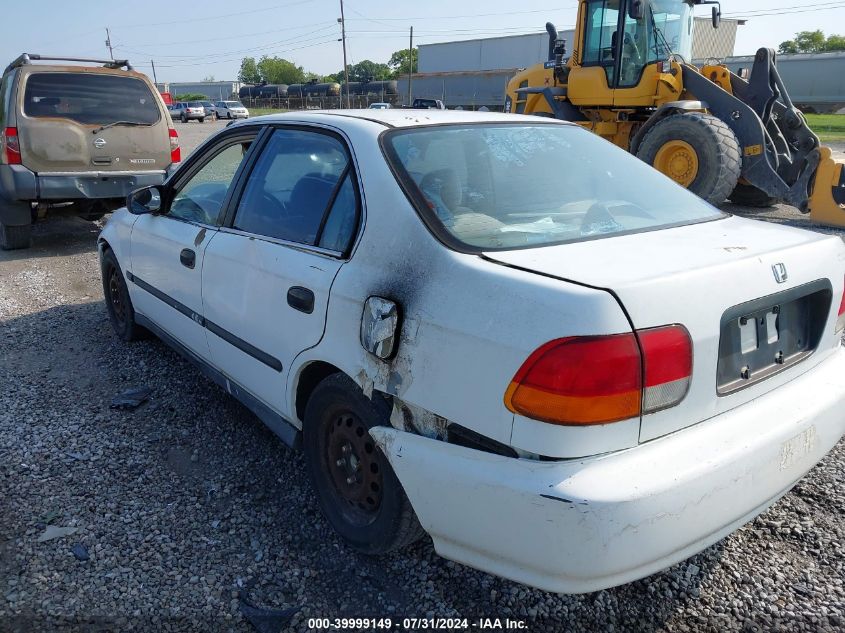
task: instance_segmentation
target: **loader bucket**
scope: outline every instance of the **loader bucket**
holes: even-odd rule
[[[831,149],[827,147],[820,147],[821,158],[815,177],[811,195],[809,201],[810,219],[815,222],[835,227],[845,227],[845,163],[839,162],[833,159]]]

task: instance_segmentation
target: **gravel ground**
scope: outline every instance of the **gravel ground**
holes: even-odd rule
[[[122,345],[112,333],[104,310],[95,245],[98,226],[72,218],[38,225],[32,251],[0,252],[0,385],[0,531],[0,630],[5,631],[254,631],[241,612],[242,601],[271,609],[299,608],[290,629],[308,631],[308,617],[367,616],[509,617],[524,620],[531,631],[704,631],[845,631],[845,442],[839,446],[770,511],[706,551],[666,571],[623,587],[581,596],[561,596],[527,588],[439,558],[427,540],[391,556],[367,559],[346,548],[335,536],[318,511],[300,455],[290,451],[241,406],[157,340]],[[132,412],[108,407],[115,395],[138,385],[152,389],[150,400]],[[807,227],[807,219],[785,208],[756,212],[726,206],[729,211]],[[186,151],[223,123],[177,125]],[[39,536],[54,528],[70,528],[72,533],[40,543]]]

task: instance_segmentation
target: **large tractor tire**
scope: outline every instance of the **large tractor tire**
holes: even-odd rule
[[[735,189],[740,177],[742,164],[739,143],[733,131],[721,120],[714,116],[698,112],[671,115],[660,121],[646,134],[637,151],[638,157],[710,203],[716,205],[722,204]]]
[[[729,197],[730,201],[735,204],[745,206],[761,208],[774,206],[777,202],[777,198],[769,196],[768,194],[756,187],[747,184],[739,183]]]

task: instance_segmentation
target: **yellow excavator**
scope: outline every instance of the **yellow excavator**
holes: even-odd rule
[[[797,207],[817,223],[845,227],[845,170],[809,127],[802,113],[794,106],[779,74],[773,49],[759,49],[749,74],[736,75],[716,59],[699,68],[691,63],[695,6],[712,5],[713,28],[720,26],[720,4],[712,0],[580,0],[571,56],[552,23],[546,25],[549,33],[549,60],[520,72],[509,82],[504,111],[546,116],[575,122],[632,153],[713,204],[721,204],[727,199],[739,204],[762,207],[781,202]]]

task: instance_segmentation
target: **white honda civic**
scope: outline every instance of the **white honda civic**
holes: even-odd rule
[[[231,125],[194,152],[162,186],[139,190],[114,214],[98,240],[106,302],[115,331],[127,342],[148,329],[191,359],[291,445],[302,450],[327,520],[355,549],[383,553],[429,534],[441,556],[553,592],[584,592],[632,581],[678,562],[724,537],[778,501],[845,433],[845,299],[845,246],[841,238],[729,216],[707,204],[628,154],[577,126],[533,117],[450,111],[367,110],[278,114]]]

